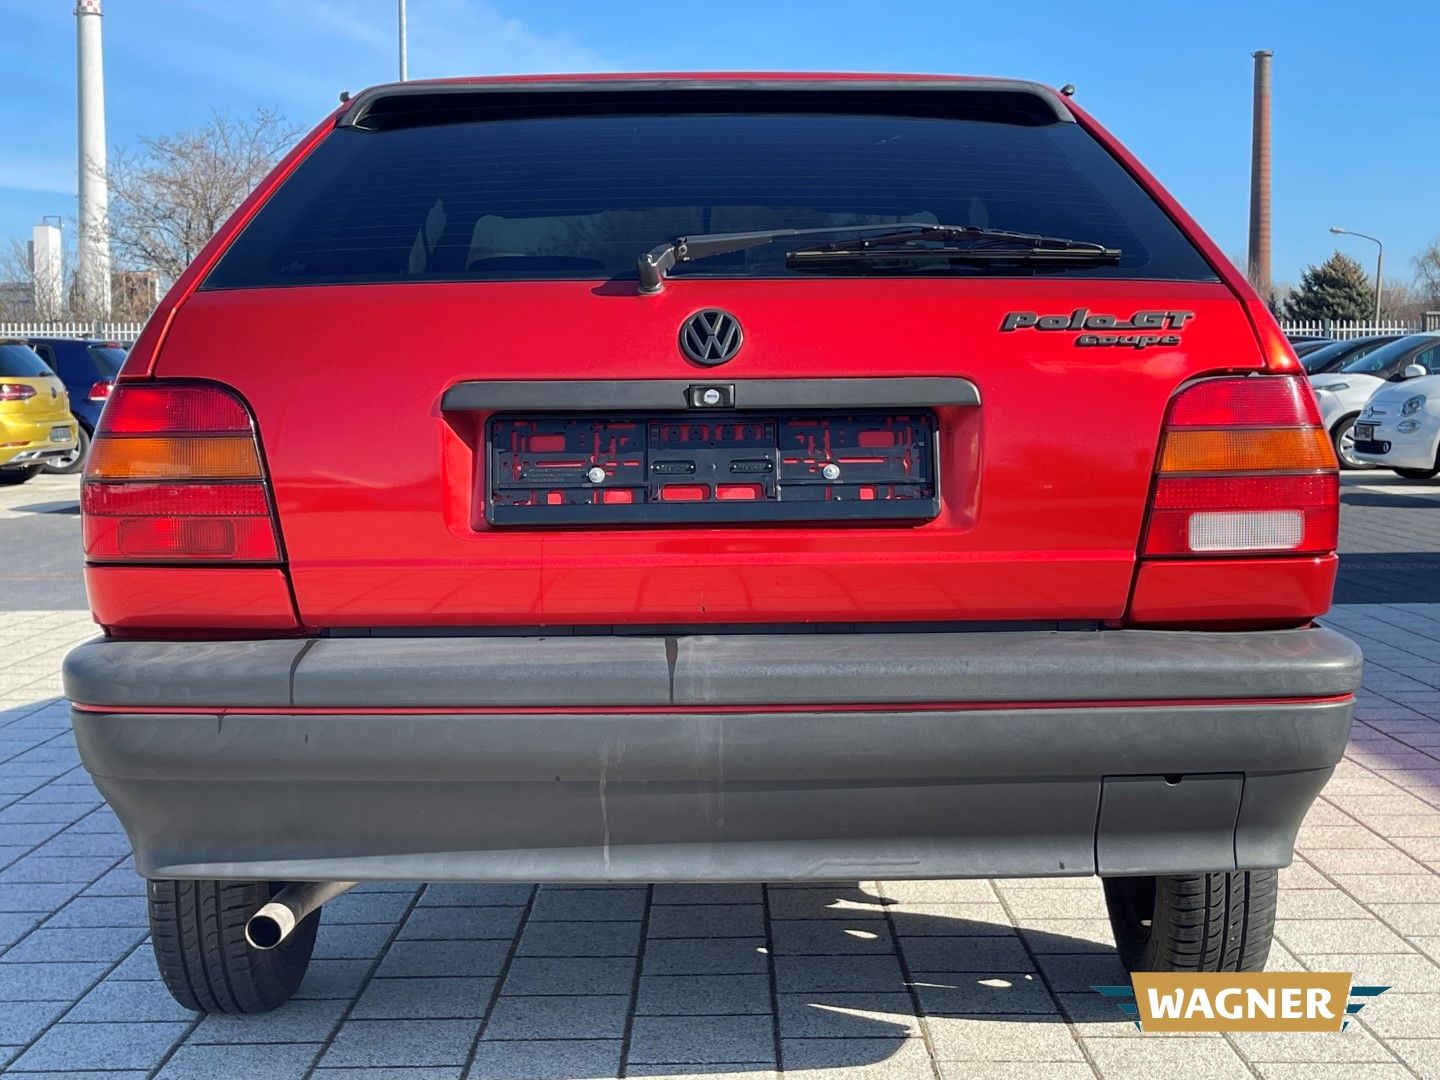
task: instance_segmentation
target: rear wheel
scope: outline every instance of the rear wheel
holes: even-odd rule
[[[1365,470],[1377,468],[1375,464],[1355,457],[1355,442],[1353,430],[1357,417],[1351,416],[1343,419],[1332,429],[1331,436],[1341,468],[1348,470]]]
[[[90,442],[90,436],[83,426],[77,424],[77,442],[75,447],[64,456],[50,460],[43,467],[47,473],[58,474],[73,474],[81,471]]]
[[[1402,478],[1420,480],[1425,480],[1433,478],[1440,474],[1440,467],[1429,469],[1395,468],[1393,471]]]
[[[244,933],[246,921],[281,888],[283,883],[161,880],[148,882],[149,918],[157,965],[168,990],[181,1005],[197,1012],[263,1014],[285,1003],[297,989],[308,967],[319,921],[318,910],[301,922],[283,944],[266,952],[249,946]]]
[[[0,486],[12,486],[24,483],[36,475],[41,469],[41,465],[34,465],[16,468],[0,469]]]
[[[1176,972],[1263,971],[1273,939],[1278,873],[1273,870],[1148,877],[1109,878],[1104,881],[1105,898],[1120,959],[1127,971]]]

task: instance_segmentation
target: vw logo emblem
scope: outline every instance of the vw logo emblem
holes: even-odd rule
[[[739,351],[743,342],[743,331],[737,319],[729,312],[719,309],[704,309],[689,316],[681,325],[679,336],[679,348],[690,360],[707,365],[717,365],[731,360]]]

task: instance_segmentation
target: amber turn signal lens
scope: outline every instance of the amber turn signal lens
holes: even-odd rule
[[[1174,430],[1166,433],[1159,469],[1162,474],[1191,473],[1321,470],[1337,468],[1333,448],[1325,431],[1319,428],[1286,428],[1282,429]]]
[[[98,439],[94,442],[87,462],[86,478],[98,480],[185,479],[263,479],[263,473],[253,439],[247,434],[243,436],[125,437]]]

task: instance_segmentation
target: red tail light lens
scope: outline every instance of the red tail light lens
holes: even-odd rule
[[[0,383],[0,401],[23,401],[35,396],[36,392],[35,387],[25,384]]]
[[[268,563],[279,562],[279,543],[268,484],[250,412],[234,392],[217,385],[155,383],[111,389],[86,465],[82,494],[84,547],[91,562],[181,562],[190,561]]]
[[[1337,547],[1339,508],[1338,473],[1335,458],[1307,381],[1293,375],[1205,379],[1182,390],[1172,402],[1165,429],[1144,545],[1145,555],[1178,556],[1327,553]]]
[[[107,400],[110,394],[112,383],[107,380],[102,380],[94,383],[90,389],[88,395],[89,400],[93,402],[102,402]]]

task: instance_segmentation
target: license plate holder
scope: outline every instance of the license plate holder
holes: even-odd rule
[[[486,521],[493,526],[752,524],[775,522],[915,522],[933,519],[939,512],[936,419],[928,410],[843,412],[654,414],[615,418],[600,415],[496,416],[487,423]]]
[[[1354,426],[1354,438],[1357,440],[1373,440],[1376,427],[1375,423],[1356,423]]]
[[[50,429],[50,434],[49,438],[52,443],[68,443],[74,441],[68,426],[55,426]]]

